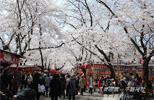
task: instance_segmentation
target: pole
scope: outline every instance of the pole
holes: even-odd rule
[[[118,72],[117,70],[118,74],[118,78],[120,79],[120,74],[119,76],[120,71],[119,62],[119,56],[118,54],[117,63],[117,68]]]

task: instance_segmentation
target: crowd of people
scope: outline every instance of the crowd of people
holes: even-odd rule
[[[40,96],[51,97],[51,100],[58,100],[58,98],[67,98],[70,100],[72,99],[75,100],[75,95],[77,95],[76,91],[77,92],[79,91],[81,96],[85,95],[84,94],[84,92],[89,92],[89,94],[93,95],[93,92],[98,92],[103,94],[103,89],[106,87],[111,87],[109,86],[117,87],[121,87],[119,88],[124,89],[127,87],[144,87],[144,81],[140,76],[139,78],[138,74],[134,75],[131,73],[129,73],[129,75],[125,73],[122,73],[120,80],[117,76],[115,79],[111,78],[108,76],[104,77],[104,76],[93,77],[95,76],[91,73],[91,74],[87,76],[78,74],[78,75],[61,74],[57,73],[53,74],[47,73],[47,74],[36,72],[30,74],[27,72],[23,73],[22,75],[18,72],[9,72],[6,70],[1,69],[0,72],[0,84],[1,82],[0,96],[1,100],[6,100],[9,98],[14,98],[17,93],[17,92],[26,88],[30,88],[35,90],[36,92],[36,100],[40,100]],[[150,89],[151,87],[152,89],[152,81],[150,81],[148,85]],[[39,87],[39,86],[43,86],[44,87]],[[154,81],[153,79],[153,83],[154,85]]]

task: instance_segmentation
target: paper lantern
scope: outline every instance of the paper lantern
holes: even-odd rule
[[[30,68],[27,68],[27,71],[30,71]]]
[[[80,64],[78,68],[81,69],[81,65]]]
[[[89,64],[88,65],[87,63],[86,68],[89,68]]]
[[[83,75],[83,73],[78,73],[81,75]]]
[[[85,69],[85,65],[83,63],[83,69]]]

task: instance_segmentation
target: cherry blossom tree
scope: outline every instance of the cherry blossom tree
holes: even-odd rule
[[[62,10],[57,6],[49,0],[41,1],[43,0],[1,0],[0,3],[1,9],[0,13],[1,15],[0,19],[2,20],[0,23],[0,36],[1,34],[0,41],[0,45],[3,50],[8,50],[16,53],[22,55],[20,56],[25,56],[24,64],[25,62],[25,65],[27,60],[28,64],[33,64],[30,62],[36,62],[33,60],[37,59],[38,62],[41,62],[41,64],[44,68],[44,59],[48,54],[49,53],[45,53],[48,49],[56,47],[59,47],[63,45],[60,41],[56,41],[61,37],[61,33],[60,30],[58,26],[59,25],[57,21],[56,20],[60,18],[61,19],[62,19],[61,14],[62,16]]]
[[[126,0],[120,1],[116,0],[111,2],[107,1],[99,0],[95,0],[103,6],[106,7],[111,14],[114,18],[111,21],[114,25],[121,26],[121,34],[126,33],[130,39],[130,40],[138,52],[137,52],[143,60],[143,80],[144,78],[146,89],[148,86],[148,78],[149,80],[148,66],[151,58],[154,54],[154,33],[154,29],[153,25],[154,21],[154,10],[153,5],[154,7],[153,1],[149,0],[144,0],[140,1],[134,0]],[[130,57],[133,58],[133,56]]]
[[[67,24],[74,29],[70,30],[69,29],[70,36],[69,38],[73,39],[83,50],[89,53],[93,57],[89,56],[94,60],[95,58],[95,61],[100,61],[103,63],[110,69],[111,73],[111,77],[115,78],[115,75],[112,64],[116,63],[119,56],[124,63],[124,60],[128,59],[128,56],[132,54],[133,53],[129,54],[128,52],[135,52],[134,49],[134,47],[130,41],[126,34],[117,33],[122,29],[120,26],[115,26],[115,25],[111,23],[112,15],[108,9],[101,7],[103,5],[101,5],[96,1],[91,1],[93,2],[86,0],[68,0],[67,6],[68,4],[69,8],[66,10],[70,10],[70,14],[66,12],[66,17],[68,18],[66,24]],[[85,54],[81,54],[84,58],[86,53]],[[87,61],[83,59],[82,59],[83,62]],[[71,20],[75,19],[74,20],[74,21]],[[82,52],[82,50],[79,51]],[[89,60],[88,58],[87,62]]]

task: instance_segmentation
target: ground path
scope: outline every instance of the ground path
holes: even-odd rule
[[[92,95],[88,93],[84,93],[83,97],[82,94],[81,96],[79,92],[79,94],[75,96],[75,100],[119,100],[119,94],[115,94],[111,95],[113,94],[109,95],[105,94],[101,95],[101,94],[95,92],[95,93],[92,94]],[[45,97],[41,96],[40,100],[51,100],[51,98],[49,97]],[[68,100],[67,96],[65,99],[61,98],[58,99],[60,100]]]
[[[75,100],[120,100],[119,95],[121,94],[108,94],[110,95],[106,94],[100,94],[96,92],[95,91],[92,95],[88,93],[85,93],[84,91],[84,95],[82,97],[79,92],[79,94],[75,96]],[[41,96],[40,100],[51,100],[51,98],[49,97],[45,97]],[[61,98],[57,99],[60,100],[68,100],[67,96],[65,99]],[[150,99],[145,99],[148,100],[154,100],[154,97]]]

